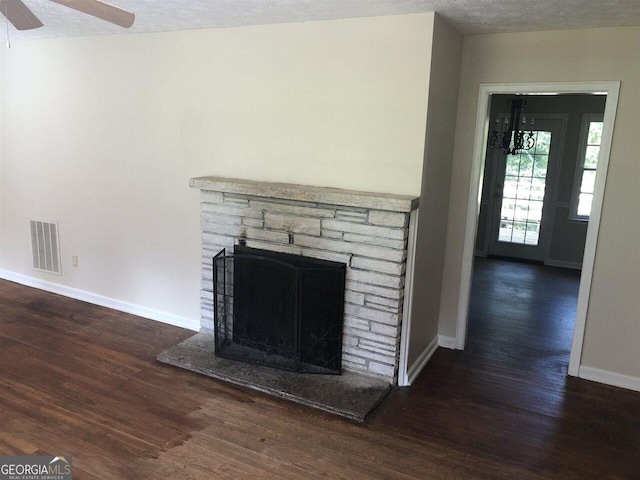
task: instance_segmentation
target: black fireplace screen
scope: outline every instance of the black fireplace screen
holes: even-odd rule
[[[304,373],[341,374],[342,334],[346,264],[262,250],[236,244],[233,254],[223,249],[213,259],[215,353],[219,357]]]

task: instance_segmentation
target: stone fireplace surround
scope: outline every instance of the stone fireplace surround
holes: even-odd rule
[[[410,214],[419,206],[416,197],[341,190],[337,189],[214,177],[201,177],[190,180],[190,186],[201,190],[202,277],[201,294],[201,333],[213,333],[212,257],[223,248],[230,249],[241,241],[250,247],[342,262],[347,265],[342,360],[343,369],[381,379],[392,384],[397,383]]]

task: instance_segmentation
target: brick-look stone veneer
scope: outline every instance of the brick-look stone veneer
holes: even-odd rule
[[[417,199],[412,197],[349,191],[333,189],[210,177],[191,179],[191,187],[201,189],[202,273],[201,306],[201,328],[206,331],[213,331],[212,257],[223,248],[228,249],[243,239],[251,247],[343,262],[347,265],[342,365],[345,369],[381,377],[395,384],[397,378],[410,213],[418,207]]]

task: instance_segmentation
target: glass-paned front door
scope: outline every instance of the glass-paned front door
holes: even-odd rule
[[[536,246],[539,242],[547,174],[551,141],[551,131],[534,131],[535,147],[528,151],[515,155],[506,155],[506,162],[502,196],[498,241],[503,242]]]
[[[559,155],[564,136],[564,118],[554,118],[549,114],[547,118],[536,116],[533,134],[535,141],[534,147],[517,155],[505,155],[502,150],[493,150],[487,173],[490,179],[485,195],[491,199],[487,212],[489,229],[487,251],[488,255],[537,261],[544,261],[552,229],[554,192]]]

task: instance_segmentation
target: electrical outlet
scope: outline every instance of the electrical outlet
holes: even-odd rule
[[[72,256],[72,266],[77,268],[78,266],[78,257],[76,256]]]

